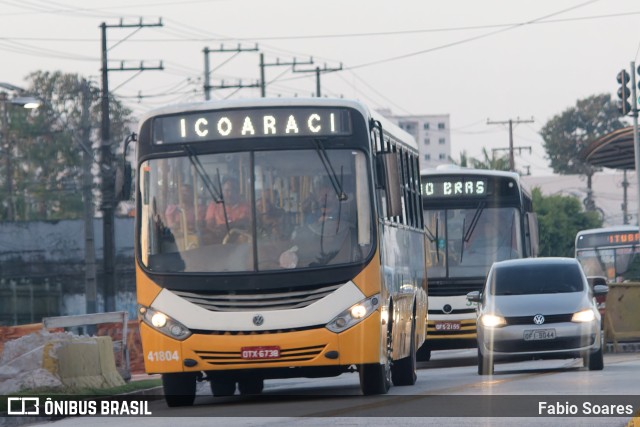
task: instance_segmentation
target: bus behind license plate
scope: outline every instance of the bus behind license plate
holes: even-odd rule
[[[244,359],[254,360],[265,359],[275,359],[280,357],[280,348],[277,346],[265,346],[261,347],[241,347],[241,357]]]
[[[461,323],[459,322],[445,321],[443,322],[435,322],[435,329],[441,331],[447,331],[460,330],[461,328]]]

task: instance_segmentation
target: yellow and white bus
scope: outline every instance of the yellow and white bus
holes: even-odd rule
[[[476,306],[465,299],[468,292],[482,290],[487,274],[494,261],[536,256],[538,248],[538,228],[530,194],[524,188],[517,173],[509,172],[461,168],[454,165],[444,165],[434,169],[424,169],[421,174],[424,215],[429,242],[428,248],[429,312],[428,329],[429,339],[418,351],[418,361],[430,360],[432,350],[438,350],[476,347]]]
[[[327,377],[357,370],[363,394],[384,394],[393,385],[413,385],[416,380],[416,351],[425,341],[427,308],[426,239],[423,222],[417,145],[411,136],[357,102],[339,99],[256,99],[208,102],[167,107],[149,113],[141,121],[136,149],[136,275],[141,337],[147,373],[161,374],[168,406],[193,405],[197,380],[209,380],[214,396],[261,393],[265,379],[296,377]]]

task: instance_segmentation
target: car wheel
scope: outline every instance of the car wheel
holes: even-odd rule
[[[591,370],[603,370],[604,366],[603,353],[602,346],[600,349],[594,352],[587,354],[583,359],[584,366]]]
[[[162,375],[162,381],[166,404],[170,407],[190,406],[194,403],[196,392],[196,374],[192,373],[171,373]]]
[[[479,347],[477,351],[478,359],[478,375],[492,375],[494,372],[494,366],[493,361],[489,358],[484,356]]]

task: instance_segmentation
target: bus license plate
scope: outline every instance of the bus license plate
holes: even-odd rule
[[[438,331],[449,331],[460,330],[461,326],[460,322],[444,321],[442,322],[435,322],[435,329]]]
[[[280,357],[280,348],[277,346],[264,346],[260,347],[241,347],[241,355],[242,359],[256,360],[263,359],[275,359]]]
[[[524,330],[524,340],[526,341],[545,340],[556,339],[556,329],[537,329],[535,330]]]

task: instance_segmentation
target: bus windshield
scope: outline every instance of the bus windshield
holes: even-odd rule
[[[624,247],[595,248],[580,250],[576,250],[576,257],[582,266],[587,276],[604,276],[610,281],[640,280],[640,247],[636,245]]]
[[[338,149],[280,150],[196,155],[186,146],[184,156],[149,160],[141,164],[140,192],[141,196],[140,233],[141,261],[149,271],[166,273],[179,272],[208,273],[245,272],[296,269],[363,262],[372,248],[372,210],[365,153],[355,150]]]
[[[481,277],[486,276],[493,262],[521,257],[522,249],[520,222],[518,210],[512,207],[484,208],[480,205],[474,208],[458,209],[432,210],[425,211],[425,220],[430,239],[429,251],[431,264],[428,273],[428,278]]]

